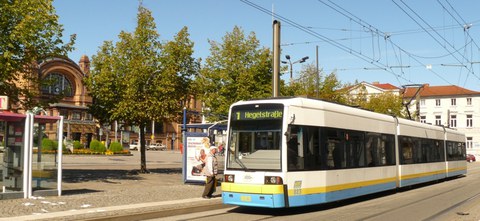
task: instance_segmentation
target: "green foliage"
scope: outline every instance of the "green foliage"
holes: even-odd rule
[[[346,103],[353,106],[357,106],[365,109],[380,113],[403,117],[406,115],[403,112],[404,109],[402,95],[397,95],[391,92],[387,92],[379,94],[368,94],[368,92],[363,84],[356,82],[356,85],[350,88],[350,90],[355,90],[355,95],[348,96]]]
[[[94,140],[91,141],[90,144],[89,148],[92,150],[98,149],[99,144],[100,146],[100,141],[94,139]]]
[[[1,66],[0,71],[0,94],[6,95],[10,98],[10,102],[21,105],[25,109],[30,109],[31,107],[45,104],[38,104],[39,101],[33,98],[38,95],[36,90],[30,90],[32,86],[41,85],[41,79],[38,79],[38,72],[35,62],[39,62],[50,57],[60,57],[64,56],[73,49],[73,44],[76,36],[72,35],[69,43],[63,45],[62,36],[63,28],[58,22],[58,17],[52,4],[53,0],[36,0],[6,1],[2,0],[0,4],[0,62]],[[20,80],[26,80],[32,84],[16,84]],[[19,97],[24,97],[20,103]],[[57,96],[52,99],[58,99]],[[47,100],[51,102],[54,100]]]
[[[80,141],[75,140],[74,142],[73,140],[73,149],[82,149],[83,147],[83,146]]]
[[[120,152],[124,151],[123,150],[123,147],[121,143],[117,142],[112,142],[109,147],[109,150],[115,153]]]
[[[43,138],[42,141],[42,150],[45,151],[51,151],[56,149],[58,145],[58,142],[56,146],[55,143],[57,143],[47,138]]]
[[[299,78],[293,80],[289,85],[285,87],[284,91],[284,95],[291,96],[305,96],[314,98],[318,98],[324,100],[339,103],[345,103],[345,91],[340,89],[342,86],[341,82],[337,78],[335,71],[327,75],[320,70],[317,75],[316,66],[312,63],[303,66],[300,74]]]
[[[97,140],[92,140],[90,144],[90,150],[93,152],[102,153],[106,152],[106,148],[104,144],[101,142]]]
[[[193,44],[189,39],[188,28],[184,28],[176,35],[174,40],[162,44],[150,11],[140,5],[137,20],[137,27],[133,33],[122,31],[119,35],[119,40],[115,45],[110,41],[105,41],[97,55],[92,57],[92,68],[91,76],[85,80],[90,94],[96,101],[95,105],[90,106],[90,110],[96,118],[106,123],[116,120],[121,120],[130,124],[139,125],[155,120],[160,122],[165,119],[176,117],[182,111],[182,101],[186,100],[190,92],[191,82],[199,67],[199,63],[193,57]]]
[[[209,109],[209,120],[213,121],[221,119],[225,119],[228,114],[229,106],[236,101],[270,97],[272,76],[271,51],[267,48],[260,48],[260,44],[253,32],[247,37],[241,28],[235,26],[232,32],[227,34],[222,38],[223,42],[219,43],[214,41],[210,41],[210,56],[206,58],[204,68],[202,68],[199,79],[197,78],[196,85],[199,94],[202,100]]]
[[[114,44],[110,41],[105,41],[97,55],[92,57],[92,66],[91,75],[85,80],[89,92],[95,101],[93,105],[89,107],[89,111],[102,123],[108,123],[118,120],[130,125],[136,125],[140,127],[141,153],[141,171],[145,170],[145,136],[143,132],[146,124],[152,121],[160,122],[166,119],[171,119],[177,117],[191,94],[191,81],[198,71],[199,67],[199,62],[193,58],[193,44],[190,40],[187,28],[180,30],[171,42],[161,43],[151,12],[140,4],[138,9],[136,29],[131,33],[123,31],[118,35],[119,41]]]
[[[403,112],[402,114],[403,106],[403,100],[401,96],[400,95],[396,95],[390,92],[384,92],[386,93],[370,95],[369,100],[365,105],[364,108],[375,112],[387,114],[397,116],[403,117]]]

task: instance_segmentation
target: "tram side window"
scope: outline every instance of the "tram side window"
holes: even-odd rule
[[[344,136],[345,140],[346,162],[346,167],[349,168],[354,168],[363,167],[367,165],[366,162],[365,157],[364,134],[366,133],[355,131],[346,131]]]
[[[317,170],[340,169],[368,167],[376,166],[395,165],[395,143],[394,135],[391,135],[333,128],[326,128],[320,127],[291,125],[289,130],[290,132],[287,144],[287,163],[289,171]]]
[[[444,161],[443,141],[439,140],[429,140],[425,139],[422,144],[423,145],[427,146],[426,147],[425,152],[426,150],[426,162],[439,162]]]
[[[413,155],[414,141],[407,137],[400,137],[400,152],[401,150],[400,158],[401,164],[411,164],[414,162],[413,159]]]
[[[444,161],[443,141],[438,140],[423,138],[400,136],[399,138],[401,155],[400,156],[401,164],[427,163],[434,162],[439,162]]]
[[[465,145],[466,144],[461,142],[447,141],[447,159],[448,161],[461,160],[465,160],[466,154]]]
[[[327,164],[329,169],[335,169],[356,168],[363,167],[367,166],[367,162],[365,158],[365,137],[364,132],[356,131],[352,131],[336,129],[328,128],[322,128],[322,129],[326,135],[326,144],[328,156],[327,159]]]
[[[298,134],[300,130],[301,130],[299,126],[292,125],[289,129],[290,133],[287,138],[288,139],[287,144],[287,160],[288,170],[291,171],[301,170],[303,162],[302,162],[300,153],[299,149]]]
[[[384,135],[377,133],[366,132],[366,157],[367,165],[370,167],[374,166],[395,165],[395,156],[394,135]]]
[[[287,152],[288,158],[287,156],[288,171],[311,170],[316,170],[321,169],[323,164],[321,157],[321,152],[319,146],[319,130],[317,127],[301,126],[292,125],[290,129],[290,136],[287,145],[288,150]]]

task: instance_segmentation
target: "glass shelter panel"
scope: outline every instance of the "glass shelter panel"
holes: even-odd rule
[[[24,137],[24,133],[25,117],[22,115],[13,114],[6,119],[0,117],[0,136],[2,139],[0,150],[1,151],[0,156],[1,161],[0,170],[1,175],[0,178],[0,182],[1,190],[0,199],[19,198],[23,197],[24,167],[24,147],[23,143]]]
[[[57,187],[57,173],[58,167],[57,156],[58,150],[57,152],[58,142],[55,140],[57,139],[51,140],[45,132],[46,124],[38,123],[34,123],[33,134],[33,141],[32,164],[32,187],[35,192],[35,190],[56,189]]]
[[[32,178],[31,183],[33,195],[56,195],[59,181],[58,178],[59,169],[61,161],[59,160],[61,156],[62,145],[58,143],[59,134],[58,130],[46,130],[46,128],[57,128],[60,122],[55,118],[44,116],[36,116],[33,123],[32,134],[33,139],[32,146],[32,153],[31,172]]]

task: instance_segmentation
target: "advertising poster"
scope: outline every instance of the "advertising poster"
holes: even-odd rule
[[[208,154],[210,150],[209,151],[210,143],[208,137],[187,137],[186,140],[187,144],[186,148],[187,148],[185,153],[186,155],[185,165],[186,179],[188,181],[201,182],[205,182],[205,177],[202,171],[204,167],[204,161],[206,158],[206,154]]]

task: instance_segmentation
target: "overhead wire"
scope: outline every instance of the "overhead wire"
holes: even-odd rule
[[[406,51],[396,44],[390,39],[390,35],[384,32],[383,32],[354,15],[342,7],[336,4],[329,0],[328,1],[333,5],[330,5],[326,3],[322,0],[318,0],[318,1],[334,10],[355,22],[365,28],[370,28],[370,30],[377,32],[375,33],[380,33],[385,37],[383,38],[387,39],[393,44],[400,50],[404,52],[406,52]],[[450,84],[452,84],[451,83],[439,74],[434,71],[431,69],[428,70],[431,72],[441,79]],[[417,63],[421,64],[425,67],[426,65],[421,62],[417,59],[413,57],[412,57]],[[405,80],[407,78],[401,77]],[[410,80],[407,81],[411,82]]]
[[[452,53],[452,57],[460,63],[463,64],[463,62],[459,59],[448,49],[444,46],[442,44],[439,40],[428,31],[425,28],[422,24],[418,21],[409,13],[401,6],[394,0],[391,1],[399,8],[418,25],[425,30],[427,34],[433,38],[439,45],[443,46],[443,47],[447,52]],[[402,0],[399,1],[409,10],[416,16],[426,25],[431,28],[432,28],[425,20]],[[444,42],[454,49],[456,48],[448,41],[435,30],[432,31],[439,36]],[[464,66],[467,70],[480,80],[480,78],[473,73],[467,66]],[[464,55],[460,54],[465,60],[470,61]]]
[[[469,26],[467,29],[466,26],[471,25],[472,25],[472,23],[468,24],[463,18],[456,10],[448,1],[449,0],[445,0],[445,1],[455,13],[462,21],[463,23],[463,27],[461,23],[457,21],[453,15],[451,15],[450,11],[447,10],[447,12],[456,20],[458,24],[464,28],[464,30],[479,50],[480,50],[480,48],[478,44],[475,41],[470,35],[468,29],[469,31]],[[439,0],[436,1],[445,8],[440,2]]]
[[[477,47],[477,51],[479,48],[477,44],[474,39],[470,36],[469,30],[472,24],[468,24],[456,10],[450,3],[446,0],[445,1],[455,13],[462,21],[463,23],[457,20],[457,18],[444,6],[440,0],[436,0],[448,14],[456,21],[459,26],[463,28],[465,37],[465,41],[467,41],[467,36],[473,43]],[[469,58],[471,59],[469,63],[471,72],[470,72],[468,72],[463,85],[464,86],[466,85],[468,78],[468,77],[471,73],[475,76],[473,68],[473,57]],[[468,53],[466,48],[465,46],[464,52],[465,56]],[[471,50],[471,55],[472,57],[473,55],[473,51],[471,47],[470,52]],[[459,82],[461,77],[461,72],[460,73],[459,78]]]
[[[349,47],[335,41],[314,31],[303,26],[287,18],[282,16],[277,13],[273,13],[279,20],[287,23],[304,32],[317,38],[321,39],[334,46],[367,62],[378,68],[386,71],[394,75],[398,80],[398,75],[391,70],[387,69],[385,65]],[[242,2],[266,14],[271,15],[272,13],[268,10],[254,3],[247,0],[239,0]],[[408,82],[412,82],[408,79],[402,79]]]
[[[392,69],[393,66],[389,66],[388,59],[387,60],[387,64],[383,64],[380,60],[381,56],[379,54],[379,59],[372,58],[362,53],[342,44],[336,41],[345,40],[350,40],[355,38],[346,38],[333,40],[314,31],[308,29],[321,29],[321,28],[309,26],[303,26],[295,22],[276,13],[272,13],[268,10],[247,0],[242,0],[240,1],[260,11],[276,17],[280,20],[300,30],[321,40],[322,41],[316,41],[285,44],[281,46],[285,46],[299,44],[307,44],[315,42],[326,42],[373,65],[379,69],[384,70],[394,75],[397,80],[401,84],[399,77],[408,82],[412,82],[410,80],[396,73]],[[394,46],[398,48],[398,50],[406,54],[423,67],[428,66],[414,57],[426,59],[432,58],[439,58],[449,56],[455,57],[458,60],[454,55],[455,53],[459,53],[460,50],[465,49],[470,43],[471,45],[473,39],[467,43],[462,48],[456,49],[450,44],[448,44],[456,50],[454,51],[447,50],[448,54],[434,57],[420,56],[409,52],[393,42],[389,37],[393,33],[397,35],[402,34],[406,34],[409,32],[413,33],[414,30],[410,30],[402,32],[395,32],[386,33],[379,30],[337,5],[340,8],[346,12],[343,12],[319,0],[319,1],[358,24],[362,26],[362,28],[369,30],[372,35],[376,34],[377,38],[382,35],[385,40],[389,42]],[[424,21],[428,25],[429,29],[421,25],[412,17],[400,7],[399,7],[417,23],[422,28],[423,32],[427,33],[441,45],[435,37],[430,34],[428,30],[432,30],[439,35],[435,29],[440,29],[429,25]],[[438,77],[447,83],[452,84],[442,76],[429,68],[429,71],[433,73]],[[400,64],[402,64],[402,60],[395,51],[396,60]],[[346,31],[348,29],[329,29],[334,30]],[[446,30],[454,26],[449,26],[443,28]],[[401,73],[405,75],[403,68],[401,68]],[[380,47],[379,39],[376,41]],[[351,31],[359,31],[350,28]],[[416,66],[407,66],[411,68]],[[366,70],[371,68],[362,68]],[[336,5],[336,4],[329,1],[332,4]],[[338,70],[345,70],[343,69],[335,69]],[[445,38],[441,37],[447,42]],[[394,3],[399,6],[395,1]],[[372,46],[373,49],[376,46]]]

